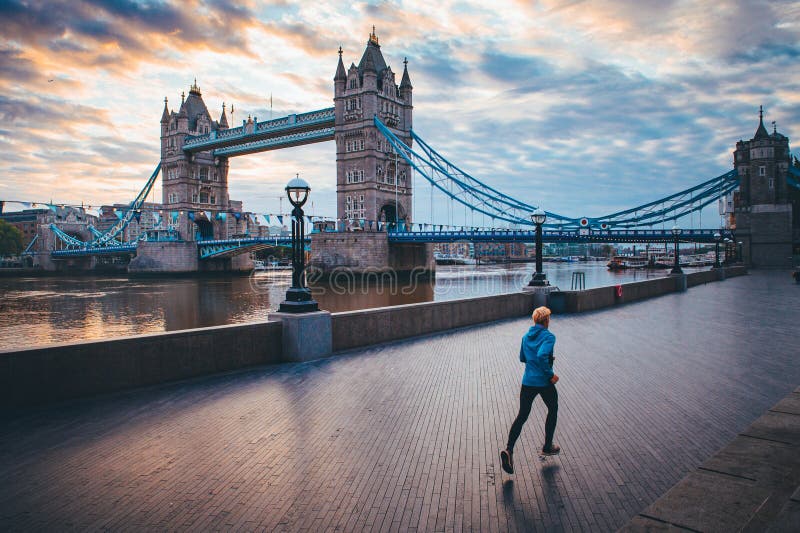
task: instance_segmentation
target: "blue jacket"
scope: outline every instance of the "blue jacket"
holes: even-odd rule
[[[555,340],[555,335],[541,325],[536,324],[523,336],[520,351],[520,361],[525,363],[525,369],[521,384],[528,386],[543,387],[551,385],[550,381],[554,374],[552,367],[552,359]]]

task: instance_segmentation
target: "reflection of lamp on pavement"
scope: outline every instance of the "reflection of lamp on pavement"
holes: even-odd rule
[[[545,274],[543,273],[542,260],[542,256],[543,252],[542,247],[542,226],[545,222],[547,217],[545,211],[538,207],[530,216],[531,220],[536,225],[536,270],[528,286],[548,286],[549,284]]]
[[[299,313],[319,310],[317,302],[312,299],[311,293],[305,283],[305,252],[303,214],[302,206],[307,202],[310,190],[309,184],[298,176],[288,183],[285,189],[290,202],[294,208],[292,212],[292,285],[287,291],[285,300],[279,306],[279,312]]]

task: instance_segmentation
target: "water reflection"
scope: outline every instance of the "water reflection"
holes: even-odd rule
[[[289,272],[258,272],[249,277],[172,279],[82,278],[0,278],[0,350],[79,340],[116,337],[141,333],[167,331],[262,320],[279,306],[291,281]],[[530,264],[511,265],[459,266],[439,267],[435,281],[399,282],[395,284],[377,283],[347,285],[315,284],[310,288],[322,308],[333,312],[516,292],[529,281],[532,269]],[[600,263],[570,263],[566,264],[545,264],[545,269],[552,284],[568,289],[573,271],[584,271],[587,288],[665,275],[665,271],[631,271],[611,273]]]

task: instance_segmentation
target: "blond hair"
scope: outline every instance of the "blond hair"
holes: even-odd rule
[[[532,316],[534,323],[539,324],[543,324],[548,321],[551,314],[551,310],[544,306],[536,308],[533,312]]]

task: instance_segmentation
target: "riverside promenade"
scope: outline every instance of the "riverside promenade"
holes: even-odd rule
[[[578,530],[612,531],[625,525],[800,384],[797,331],[800,320],[800,289],[786,272],[755,273],[597,312],[553,316],[560,409],[556,441],[563,447],[562,455],[540,462],[536,452],[541,445],[544,409],[539,399],[516,447],[514,476],[503,474],[497,457],[516,412],[522,366],[518,361],[519,341],[530,319],[514,319],[353,351],[310,363],[276,365],[25,410],[4,416],[0,429],[0,527],[3,531],[112,529],[346,531]]]

